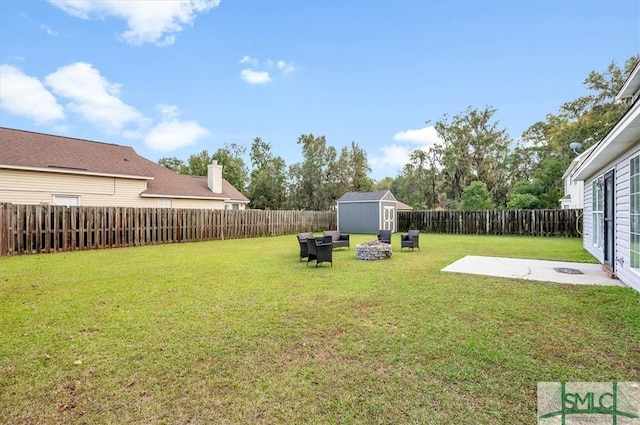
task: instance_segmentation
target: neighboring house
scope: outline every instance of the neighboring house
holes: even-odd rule
[[[347,192],[342,197],[337,200],[337,225],[339,232],[348,233],[377,234],[380,229],[397,231],[397,201],[391,192],[387,190],[381,190],[379,191],[357,192]]]
[[[616,276],[624,283],[640,291],[640,100],[640,62],[635,68],[617,95],[618,100],[628,99],[631,105],[624,115],[595,147],[591,153],[576,170],[573,176],[574,180],[584,180],[584,234],[583,241],[584,247],[602,263],[605,271]]]
[[[400,212],[413,211],[414,208],[400,201],[397,201],[397,211]]]
[[[581,165],[595,147],[594,145],[577,156],[576,156],[563,175],[562,178],[564,182],[564,196],[559,200],[561,209],[582,209],[584,204],[583,201],[583,181],[579,180],[575,180],[574,175],[575,170]]]
[[[130,147],[0,127],[0,203],[87,206],[156,207],[210,209],[244,209],[249,200],[222,177],[222,166],[215,163],[210,165],[208,177],[197,177],[182,175],[140,156]]]

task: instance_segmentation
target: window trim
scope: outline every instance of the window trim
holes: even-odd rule
[[[634,272],[640,274],[640,153],[630,159],[629,166],[629,268]],[[638,247],[634,251],[634,241]],[[638,231],[634,233],[634,226]]]
[[[592,183],[592,242],[593,246],[604,252],[604,182],[603,176],[598,176]]]
[[[173,199],[171,198],[158,198],[158,208],[173,208]]]
[[[80,206],[80,195],[67,195],[57,194],[59,195],[54,194],[53,196],[52,194],[52,205],[55,206],[64,206],[69,207],[76,206]],[[59,201],[66,200],[72,200],[73,198],[76,202],[74,204],[70,202],[61,202]]]

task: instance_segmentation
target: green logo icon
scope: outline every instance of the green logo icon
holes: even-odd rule
[[[543,382],[538,384],[538,424],[543,425],[559,424],[563,425],[580,424],[610,424],[617,425],[636,424],[640,425],[640,382],[612,382],[608,383],[598,382]]]

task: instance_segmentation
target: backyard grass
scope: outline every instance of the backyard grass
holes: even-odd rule
[[[0,422],[14,424],[236,424],[530,424],[536,422],[536,389],[540,381],[640,381],[640,294],[629,288],[567,285],[440,272],[443,267],[468,254],[556,260],[595,262],[576,239],[433,235],[422,234],[420,252],[399,251],[399,236],[393,235],[394,254],[390,260],[368,262],[355,260],[355,243],[373,239],[371,235],[351,235],[351,250],[334,250],[334,263],[315,268],[298,261],[298,245],[294,235],[262,238],[4,258],[0,258]]]

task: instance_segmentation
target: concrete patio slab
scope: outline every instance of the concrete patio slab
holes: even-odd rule
[[[603,272],[600,264],[593,264],[568,262],[522,259],[476,256],[468,255],[442,269],[442,271],[483,275],[550,282],[571,284],[590,285],[625,286],[617,279],[612,279]],[[579,272],[580,274],[569,274],[565,272]]]

